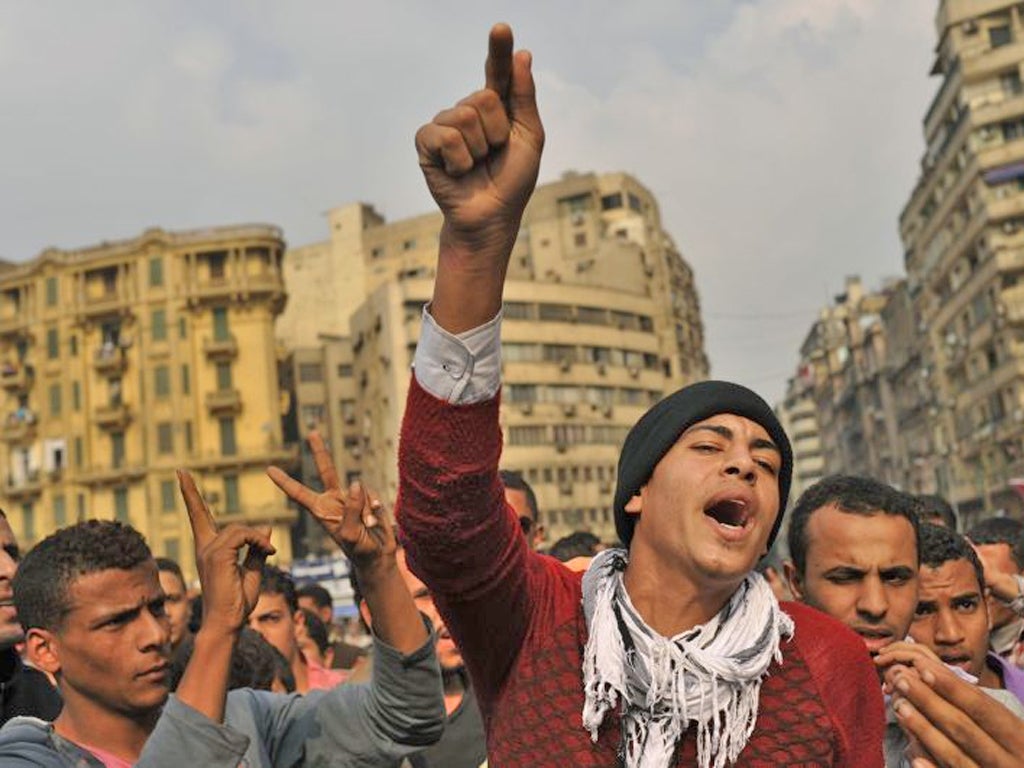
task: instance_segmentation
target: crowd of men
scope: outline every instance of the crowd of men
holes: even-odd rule
[[[365,643],[335,627],[331,594],[267,563],[275,552],[268,528],[218,526],[187,471],[178,475],[193,534],[200,590],[194,595],[176,562],[153,556],[141,534],[121,523],[94,519],[58,530],[23,554],[0,512],[0,765],[7,767],[243,766],[625,766],[629,768],[757,766],[1018,766],[1024,748],[1024,526],[996,515],[959,534],[955,512],[942,498],[913,496],[870,478],[834,475],[805,490],[788,511],[788,558],[780,568],[766,557],[782,531],[794,463],[788,438],[768,404],[747,388],[720,380],[696,383],[666,397],[639,419],[622,446],[613,506],[619,541],[609,546],[583,531],[547,546],[535,495],[519,474],[500,470],[500,324],[504,275],[523,211],[536,183],[544,140],[528,52],[513,52],[511,29],[499,24],[491,32],[484,87],[439,114],[415,138],[421,169],[444,218],[433,299],[424,312],[401,436],[395,523],[385,503],[358,483],[343,487],[324,441],[313,433],[310,443],[323,491],[315,491],[274,467],[267,474],[292,501],[309,511],[348,557]]]

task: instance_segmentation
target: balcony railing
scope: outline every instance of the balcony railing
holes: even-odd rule
[[[212,413],[236,413],[240,411],[242,406],[240,392],[236,389],[225,389],[207,393],[206,397],[206,405],[208,410]]]
[[[124,371],[127,362],[125,353],[122,348],[112,345],[105,345],[95,351],[93,363],[96,371],[102,375],[108,375],[121,373]]]
[[[4,493],[8,498],[22,498],[27,496],[38,495],[42,489],[42,484],[39,469],[34,469],[28,471],[23,478],[15,478],[8,476],[5,486]]]
[[[223,359],[235,357],[238,353],[238,344],[234,334],[229,334],[221,338],[205,338],[203,344],[203,349],[208,358],[215,359]]]
[[[34,437],[36,430],[36,418],[34,413],[26,409],[22,409],[9,414],[0,431],[0,436],[4,441],[15,443],[27,441]]]
[[[22,365],[15,366],[9,364],[4,366],[0,366],[0,385],[6,390],[10,392],[25,392],[30,388],[32,381],[32,371],[28,366]]]
[[[121,464],[120,466],[102,465],[96,465],[79,470],[76,474],[75,479],[85,485],[115,485],[138,480],[146,476],[146,465],[138,464]]]
[[[130,410],[126,404],[119,402],[96,406],[94,414],[94,420],[97,425],[105,429],[116,429],[123,428],[129,421],[131,417]]]

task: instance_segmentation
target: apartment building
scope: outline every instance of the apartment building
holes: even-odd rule
[[[295,515],[263,473],[267,464],[291,464],[295,452],[284,445],[273,326],[286,301],[281,269],[284,244],[279,228],[257,225],[174,232],[151,228],[135,238],[70,250],[48,249],[29,261],[0,267],[0,386],[4,411],[0,420],[1,499],[16,535],[25,547],[65,524],[87,518],[120,519],[144,532],[155,554],[176,558],[194,574],[191,533],[175,478],[176,467],[191,470],[218,520],[271,525],[280,561],[290,560],[289,525]]]
[[[1020,69],[1024,56],[1024,18],[1021,3],[989,0],[946,0],[939,5],[936,21],[938,39],[933,73],[942,80],[924,119],[925,150],[919,179],[900,217],[909,292],[926,357],[915,375],[927,383],[917,404],[933,424],[929,449],[920,434],[914,453],[940,475],[967,521],[1000,509],[1020,513],[1021,500],[1007,482],[1024,472],[1024,152],[1024,91]]]
[[[656,199],[629,174],[568,174],[558,181],[538,187],[526,211],[509,267],[503,322],[503,467],[522,472],[536,490],[550,541],[582,527],[613,539],[611,504],[619,447],[629,428],[652,403],[686,383],[708,377],[698,296],[691,269],[662,225]],[[330,240],[288,251],[284,275],[291,302],[277,324],[278,338],[287,350],[322,348],[322,333],[337,342],[336,365],[323,365],[323,417],[339,467],[351,477],[359,476],[392,501],[397,490],[397,440],[424,303],[431,297],[441,217],[436,213],[389,222],[368,204],[354,204],[329,211]],[[331,315],[309,311],[315,306],[336,308]]]

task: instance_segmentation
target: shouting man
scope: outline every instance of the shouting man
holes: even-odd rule
[[[705,382],[680,390],[653,407],[631,430],[621,453],[614,504],[618,534],[629,550],[609,550],[596,557],[585,576],[531,550],[499,481],[500,309],[508,259],[538,174],[544,135],[536,103],[529,52],[513,53],[511,29],[499,24],[491,32],[485,87],[439,114],[416,134],[419,160],[430,190],[444,215],[433,300],[425,312],[402,433],[398,512],[412,569],[426,583],[464,655],[483,714],[490,760],[497,765],[650,766],[803,764],[881,766],[882,703],[875,674],[858,638],[838,622],[799,605],[780,606],[763,578],[751,572],[778,532],[793,469],[789,441],[767,403],[748,389],[725,382]]]

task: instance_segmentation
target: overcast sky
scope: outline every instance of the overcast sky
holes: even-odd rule
[[[896,218],[917,177],[923,114],[939,82],[927,76],[935,41],[935,0],[700,0],[480,3],[404,2],[36,2],[28,0],[0,5],[0,104],[0,256],[22,261],[50,245],[71,248],[136,235],[147,227],[184,228],[252,221],[277,223],[294,246],[326,238],[325,209],[356,200],[371,202],[391,220],[419,213],[432,207],[418,172],[412,138],[419,124],[481,84],[487,29],[497,19],[512,23],[519,45],[533,50],[542,113],[548,134],[541,181],[557,179],[566,169],[635,174],[659,199],[665,224],[697,273],[713,376],[743,381],[773,400],[781,395],[815,311],[842,288],[844,275],[859,272],[870,286],[903,270]]]

